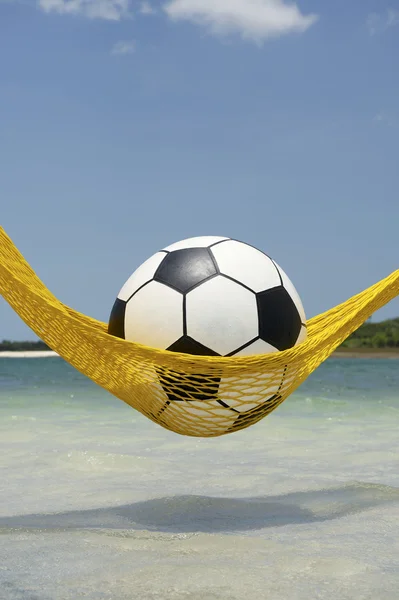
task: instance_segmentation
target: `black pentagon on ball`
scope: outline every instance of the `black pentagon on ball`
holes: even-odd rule
[[[154,280],[164,284],[182,293],[186,293],[201,283],[218,274],[217,268],[208,249],[206,248],[189,248],[169,252],[159,266],[154,276]]]
[[[301,328],[301,319],[297,309],[291,297],[284,287],[280,286],[256,294],[259,319],[259,335],[262,340],[270,344],[281,351],[288,349],[294,346],[298,338]]]
[[[158,376],[161,384],[170,402],[171,401],[199,401],[216,400],[220,382],[220,377],[214,376],[207,376],[200,374],[193,374],[187,375],[177,372],[173,372],[166,374],[158,371]],[[174,352],[180,352],[195,355],[200,355],[217,356],[217,353],[201,344],[188,336],[183,336],[169,347],[168,350]]]
[[[275,394],[265,402],[245,412],[240,414],[233,424],[233,425],[229,427],[228,432],[237,431],[253,425],[262,419],[266,416],[275,408],[277,403],[281,400],[281,396],[279,394]]]
[[[203,345],[189,336],[185,335],[180,338],[170,346],[167,349],[168,351],[177,352],[200,356],[219,356],[219,354],[211,349]]]
[[[126,302],[121,300],[117,298],[113,306],[110,317],[108,327],[108,334],[124,339],[125,337],[125,322]]]

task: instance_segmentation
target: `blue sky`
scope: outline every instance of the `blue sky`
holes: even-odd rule
[[[1,224],[46,284],[62,301],[95,318],[107,321],[115,296],[126,279],[143,260],[165,245],[193,235],[223,235],[249,242],[270,254],[287,272],[298,289],[309,317],[330,308],[399,268],[399,81],[396,62],[399,55],[399,9],[384,0],[336,0],[322,3],[315,0],[299,0],[295,5],[281,0],[169,0],[146,3],[123,0],[41,0],[37,3],[0,0],[0,140]],[[36,339],[2,299],[0,303],[0,338]],[[399,299],[375,315],[375,320],[399,315]]]

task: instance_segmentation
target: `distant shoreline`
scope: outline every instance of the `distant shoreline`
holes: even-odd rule
[[[399,348],[383,348],[379,349],[375,348],[361,348],[355,349],[345,348],[341,348],[332,353],[331,357],[336,358],[354,358],[375,359],[379,359],[383,358],[388,359],[399,359]]]
[[[375,359],[379,359],[383,358],[388,359],[399,359],[399,348],[384,348],[380,349],[372,348],[364,348],[356,349],[342,348],[332,353],[331,358],[354,358]],[[33,358],[60,357],[56,352],[50,351],[28,350],[30,351],[0,351],[0,358]]]

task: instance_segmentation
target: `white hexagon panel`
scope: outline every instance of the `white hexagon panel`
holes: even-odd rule
[[[258,355],[267,354],[271,353],[278,352],[278,349],[261,339],[257,339],[234,354],[234,356],[243,356]]]
[[[155,254],[148,259],[134,271],[134,272],[129,278],[121,289],[118,295],[119,300],[128,301],[137,290],[148,282],[152,280],[159,266],[166,256],[166,252],[160,252]]]
[[[253,247],[241,242],[233,240],[228,240],[211,247],[211,251],[215,258],[221,274],[228,276],[257,293],[281,285],[280,277],[276,268],[272,260],[265,254]]]
[[[179,250],[191,248],[206,248],[224,240],[228,240],[229,238],[218,236],[200,236],[198,237],[194,237],[179,241],[166,247],[164,250],[169,252]]]
[[[183,295],[170,287],[152,280],[140,289],[126,304],[124,318],[124,337],[142,344],[159,348],[166,349],[183,335]]]
[[[220,355],[232,355],[259,336],[259,328],[257,304],[255,294],[237,283],[222,276],[217,276],[203,283],[188,293],[186,297],[185,317],[187,326],[186,335],[207,348]]]

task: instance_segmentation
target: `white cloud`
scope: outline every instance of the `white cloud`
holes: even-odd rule
[[[386,116],[383,112],[379,112],[374,116],[373,121],[376,123],[381,123],[386,122]]]
[[[136,49],[136,45],[135,41],[131,40],[129,41],[120,41],[116,43],[113,47],[111,51],[111,54],[116,55],[123,55],[130,54],[134,53]]]
[[[117,21],[128,15],[129,4],[129,0],[38,0],[38,5],[43,11],[48,13],[53,12],[64,15],[82,15],[94,19],[101,19]]]
[[[289,3],[285,0],[169,0],[163,7],[169,17],[174,20],[186,20],[204,26],[214,34],[225,34],[236,33],[247,39],[251,39],[259,43],[268,38],[274,37],[293,32],[304,32],[317,21],[318,17],[314,14],[304,15],[295,3]]]
[[[397,127],[399,123],[399,121],[393,116],[385,112],[381,111],[374,116],[373,121],[381,125],[385,125],[389,127]]]
[[[399,10],[390,9],[386,12],[388,12],[387,19],[387,24],[388,26],[399,25]]]
[[[163,5],[163,9],[169,18],[175,21],[189,21],[204,26],[212,33],[221,35],[235,33],[247,39],[251,39],[259,43],[268,38],[294,32],[304,32],[319,19],[315,14],[304,15],[295,3],[290,0],[166,0]],[[80,15],[88,18],[117,21],[129,16],[130,0],[37,0],[38,7],[46,13],[57,13],[61,15]],[[142,0],[136,3],[136,11],[143,15],[154,15],[157,11],[149,0]],[[398,16],[395,11],[390,11],[389,17],[393,23]],[[125,54],[133,50],[119,51]]]
[[[385,31],[389,28],[395,26],[399,25],[399,10],[389,9],[383,13],[370,13],[367,18],[367,25],[370,35],[372,36]]]
[[[140,13],[143,15],[151,15],[155,14],[156,11],[155,10],[150,3],[146,0],[144,0],[141,4],[140,9]]]

